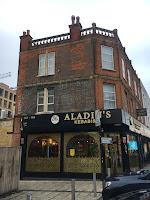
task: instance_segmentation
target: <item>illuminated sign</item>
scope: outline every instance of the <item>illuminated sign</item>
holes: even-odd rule
[[[22,123],[23,131],[25,131],[29,133],[37,132],[45,132],[50,131],[48,132],[59,131],[69,131],[73,130],[76,131],[85,130],[89,131],[89,130],[93,131],[96,130],[95,121],[95,111],[80,111],[82,112],[77,112],[57,113],[36,115],[26,116],[22,117]],[[111,109],[109,110],[99,110],[99,116],[101,119],[101,123],[104,125],[122,124],[123,123],[122,118],[122,110],[120,109]]]
[[[81,112],[77,113],[71,112],[72,113],[67,113],[64,118],[65,121],[73,121],[75,125],[76,124],[85,124],[94,123],[95,125],[95,112],[93,111],[89,112],[85,112],[79,113]],[[111,118],[111,111],[107,110],[108,111],[100,111],[100,114],[106,116],[104,117],[108,119]]]
[[[138,148],[137,141],[133,140],[131,141],[129,141],[128,144],[129,150],[138,150]]]
[[[75,155],[75,149],[70,149],[70,156],[74,157]]]

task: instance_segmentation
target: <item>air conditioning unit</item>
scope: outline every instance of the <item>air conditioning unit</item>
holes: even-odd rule
[[[1,119],[3,119],[7,118],[7,110],[1,110]]]

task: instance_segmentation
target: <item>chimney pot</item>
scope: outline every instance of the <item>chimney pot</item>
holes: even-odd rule
[[[96,27],[96,23],[92,23],[92,27],[95,28]]]
[[[30,35],[30,30],[27,30],[27,35]]]
[[[80,23],[80,19],[78,15],[75,19],[75,17],[73,14],[71,18],[72,19],[72,23],[73,24],[69,25],[70,31],[70,37],[72,41],[79,40],[81,36],[81,33],[82,27]],[[75,21],[76,18],[76,23]]]
[[[23,36],[27,35],[26,34],[25,30],[24,32],[23,30]]]
[[[119,30],[115,29],[113,31],[116,36],[118,32],[118,31]]]
[[[76,18],[76,24],[79,24],[80,22],[80,17],[78,15]]]
[[[75,16],[73,15],[71,16],[72,24],[72,26],[75,22]]]

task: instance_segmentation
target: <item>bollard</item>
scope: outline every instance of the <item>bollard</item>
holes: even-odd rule
[[[96,173],[93,173],[93,185],[94,197],[98,196],[97,195],[96,186]]]
[[[75,179],[72,179],[71,184],[72,196],[72,200],[75,200]]]
[[[32,195],[33,194],[29,193],[27,195],[27,200],[32,200]]]

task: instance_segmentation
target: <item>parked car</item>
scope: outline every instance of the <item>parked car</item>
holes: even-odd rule
[[[125,176],[111,177],[107,178],[105,183],[105,187],[102,192],[102,196],[104,200],[119,199],[116,197],[125,193],[132,192],[137,190],[146,189],[150,188],[150,173],[147,169],[147,171],[138,172],[135,174],[127,176]]]
[[[121,194],[123,195],[116,196],[118,197],[113,199],[118,200],[150,200],[150,188],[149,189],[137,190],[132,192]]]

